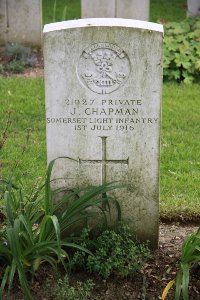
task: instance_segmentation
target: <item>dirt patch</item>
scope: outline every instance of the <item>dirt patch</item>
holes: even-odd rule
[[[44,75],[44,70],[42,65],[38,65],[37,67],[32,68],[30,67],[25,69],[23,73],[19,74],[12,75],[12,76],[21,77],[32,77],[30,78],[34,77],[32,78],[37,77],[43,77]]]
[[[182,243],[186,235],[193,233],[197,230],[198,226],[190,225],[184,226],[176,224],[160,224],[160,238],[159,249],[152,251],[151,258],[140,273],[138,273],[133,276],[123,279],[112,277],[106,280],[103,279],[99,276],[82,272],[71,275],[70,280],[71,285],[75,284],[78,280],[83,282],[88,279],[92,279],[96,283],[89,300],[135,300],[139,299],[144,300],[154,300],[161,299],[161,295],[164,288],[169,281],[175,277],[179,261]],[[48,266],[43,266],[38,274],[36,279],[31,285],[31,289],[34,299],[39,300],[51,300],[55,299],[55,292],[54,288],[56,280],[56,275]],[[190,293],[190,300],[200,300],[200,275],[194,272],[191,272]],[[20,300],[25,299],[22,294],[17,283],[10,299]],[[174,300],[174,290],[172,290],[166,300]],[[47,278],[50,284],[47,290],[45,284]]]

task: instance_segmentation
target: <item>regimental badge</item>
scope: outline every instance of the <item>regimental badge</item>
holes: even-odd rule
[[[129,76],[130,72],[130,65],[128,57],[125,52],[115,45],[108,43],[97,43],[99,44],[94,44],[83,51],[80,58],[77,69],[78,76],[83,85],[90,89],[92,91],[99,94],[107,94],[111,93],[116,90],[125,83]]]

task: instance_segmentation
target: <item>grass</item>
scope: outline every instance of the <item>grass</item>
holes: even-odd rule
[[[74,19],[79,19],[81,16],[81,0],[56,0],[56,9],[54,9],[55,5],[55,0],[43,0],[43,24],[51,23],[55,21],[60,21]],[[183,20],[186,16],[186,0],[167,0],[169,1],[163,0],[151,0],[150,11],[150,21],[155,22],[159,20],[164,21],[178,21]],[[66,8],[66,15],[65,12],[65,6]]]
[[[177,22],[183,20],[186,16],[186,5],[187,1],[185,0],[167,0],[169,1],[163,0],[150,0],[150,21],[155,22],[159,20],[163,22],[170,21],[175,21]]]
[[[161,163],[161,213],[174,214],[174,213],[183,214],[199,214],[200,210],[200,191],[199,187],[200,173],[200,165],[199,152],[200,146],[199,133],[200,129],[199,116],[199,103],[200,85],[190,85],[190,86],[171,84],[164,84],[163,114],[162,148]]]
[[[43,80],[39,79],[7,78],[0,78],[0,97],[1,101],[0,122],[0,135],[5,127],[7,118],[6,112],[11,110],[11,125],[8,132],[8,138],[5,145],[1,151],[0,149],[0,168],[1,166],[0,174],[7,177],[9,176],[22,177],[24,183],[30,185],[33,179],[35,179],[40,176],[44,176],[46,167],[45,132],[45,112]],[[31,132],[27,146],[27,130]]]
[[[199,134],[200,130],[199,115],[199,103],[200,85],[188,85],[164,84],[163,93],[163,114],[161,164],[161,214],[166,214],[171,215],[178,214],[187,215],[200,213],[200,189],[198,189],[200,180],[200,162],[199,155],[200,143]],[[37,177],[44,176],[46,167],[45,125],[45,113],[43,85],[43,79],[32,79],[11,77],[13,78],[0,78],[0,97],[1,101],[0,122],[0,134],[5,126],[5,113],[8,109],[12,109],[12,122],[7,142],[0,152],[1,158],[0,157],[1,174],[6,177],[15,174],[22,177],[24,182],[30,185]],[[32,129],[28,147],[22,156],[22,147],[26,140],[26,131],[27,127]],[[14,167],[18,160],[19,166],[15,171]]]
[[[81,16],[81,0],[56,0],[56,3],[55,0],[43,0],[43,22],[44,24],[51,23],[55,21],[58,22],[59,21],[74,19],[79,19]],[[66,8],[66,14],[65,11],[65,6]],[[54,19],[55,16],[55,20]]]

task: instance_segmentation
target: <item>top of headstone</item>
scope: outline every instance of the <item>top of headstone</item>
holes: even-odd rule
[[[89,27],[96,27],[100,26],[105,27],[120,27],[135,28],[148,30],[157,31],[163,33],[163,25],[156,23],[149,22],[130,19],[114,18],[90,18],[88,19],[83,19],[66,21],[48,24],[45,25],[44,28],[43,32],[45,33],[53,31],[57,31],[67,29]]]

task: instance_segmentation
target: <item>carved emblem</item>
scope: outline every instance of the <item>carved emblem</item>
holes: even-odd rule
[[[117,46],[109,43],[97,43],[99,44],[94,44],[90,47],[84,50],[80,58],[77,69],[78,74],[79,78],[84,85],[94,92],[100,94],[108,94],[116,90],[125,83],[129,75],[130,71],[130,64],[126,53]]]

